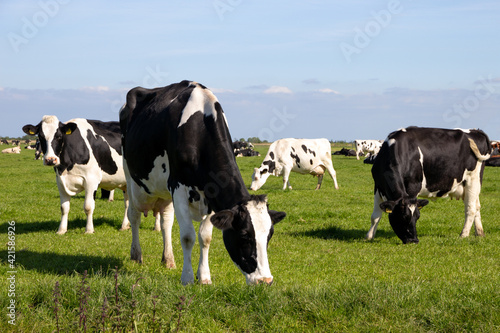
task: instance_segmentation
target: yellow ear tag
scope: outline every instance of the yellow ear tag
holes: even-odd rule
[[[31,130],[28,132],[32,135],[35,135],[35,132],[32,130]]]
[[[65,134],[68,135],[69,135],[73,132],[69,129],[68,129]]]
[[[386,213],[392,213],[392,210],[388,208],[386,208]]]

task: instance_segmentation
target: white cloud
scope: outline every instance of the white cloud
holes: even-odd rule
[[[322,93],[333,94],[339,94],[341,93],[337,91],[329,88],[325,88],[323,89],[319,89],[318,91]]]
[[[106,92],[110,91],[110,88],[106,86],[97,86],[95,87],[83,87],[82,90],[87,91],[91,91]]]
[[[271,86],[271,87],[265,90],[264,93],[267,94],[274,94],[281,93],[288,94],[292,94],[292,92],[289,88],[281,86]]]

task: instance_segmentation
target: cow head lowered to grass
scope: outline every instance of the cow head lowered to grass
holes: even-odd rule
[[[151,89],[138,87],[128,91],[126,103],[120,112],[124,166],[130,200],[128,214],[132,227],[131,259],[142,262],[142,253],[139,241],[140,212],[146,214],[150,210],[163,213],[173,206],[180,228],[181,243],[184,256],[184,262],[181,280],[183,284],[194,283],[191,255],[196,236],[192,220],[202,221],[199,229],[200,255],[197,277],[202,284],[212,283],[208,263],[208,252],[214,226],[222,230],[224,242],[229,255],[245,276],[248,284],[263,282],[269,284],[273,281],[267,257],[267,245],[274,231],[273,225],[285,217],[285,213],[268,210],[266,196],[252,196],[248,193],[235,160],[231,138],[224,113],[217,99],[209,89],[197,82],[184,81],[164,87]],[[164,243],[172,240],[164,237]]]
[[[484,236],[481,219],[479,198],[485,161],[489,158],[490,149],[488,136],[482,130],[470,129],[450,129],[408,127],[389,134],[375,160],[372,170],[372,175],[375,183],[374,192],[374,208],[371,217],[371,227],[367,234],[367,239],[373,238],[383,212],[389,213],[390,224],[398,237],[405,243],[418,243],[416,223],[420,216],[420,209],[428,204],[427,200],[417,199],[417,197],[449,197],[464,200],[465,212],[465,221],[461,237],[468,237],[473,223],[477,235]]]
[[[391,226],[398,237],[405,243],[418,243],[419,241],[417,237],[416,223],[420,217],[420,209],[429,203],[429,201],[424,199],[408,198],[403,198],[396,201],[386,201],[380,204],[380,208],[384,211],[389,214],[389,221]]]

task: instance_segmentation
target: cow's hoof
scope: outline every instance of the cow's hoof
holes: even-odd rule
[[[127,227],[122,227],[118,230],[122,231],[125,231],[130,229],[130,226],[125,226]]]
[[[60,230],[62,231],[58,231],[55,233],[59,235],[63,235],[68,231],[64,230]]]
[[[139,264],[142,264],[143,262],[142,256],[139,258],[135,258],[131,257],[131,260],[134,261]]]
[[[175,261],[172,259],[168,260],[167,261],[164,257],[161,262],[166,265],[164,266],[169,269],[175,269],[176,267]]]
[[[94,230],[89,230],[91,231],[85,231],[85,234],[93,234],[94,232]]]
[[[206,279],[201,281],[200,280],[200,284],[205,285],[211,285],[212,283],[211,279]]]

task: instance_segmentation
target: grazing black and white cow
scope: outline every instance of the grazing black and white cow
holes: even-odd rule
[[[0,142],[0,144],[9,144],[9,142],[5,139],[1,139]]]
[[[38,125],[25,125],[22,130],[29,135],[37,135],[44,155],[44,165],[53,166],[55,170],[61,205],[61,220],[57,234],[66,234],[68,223],[68,216],[70,208],[70,198],[84,190],[85,194],[84,210],[87,216],[86,233],[94,233],[93,217],[92,217],[95,205],[94,194],[98,187],[110,190],[117,188],[124,190],[125,202],[125,208],[128,204],[126,192],[126,181],[122,165],[119,122],[103,122],[95,120],[79,119],[73,119],[65,123],[60,122],[56,116],[44,116]],[[125,230],[128,226],[128,220],[125,212],[122,226]]]
[[[383,141],[381,140],[355,140],[356,152],[356,156],[359,161],[359,156],[366,152],[368,157],[369,154],[370,155],[376,155],[380,149],[382,145]]]
[[[166,229],[165,216],[173,213],[173,207],[180,227],[181,242],[184,258],[181,280],[183,284],[194,283],[194,277],[191,261],[191,255],[196,236],[192,220],[202,221],[199,228],[200,258],[197,275],[198,280],[203,284],[212,283],[208,263],[208,252],[214,226],[222,230],[225,246],[231,258],[245,276],[248,284],[263,282],[270,284],[273,280],[269,266],[267,252],[268,242],[273,234],[273,225],[285,217],[285,213],[268,210],[266,196],[252,196],[248,193],[236,163],[230,135],[221,105],[211,91],[201,84],[188,81],[183,81],[165,87],[150,89],[138,87],[128,91],[126,103],[120,112],[120,123],[123,135],[122,142],[130,203],[128,214],[132,227],[131,259],[142,263],[142,255],[139,239],[140,212],[147,214],[150,210],[161,213],[162,231]],[[171,239],[164,235],[164,251],[162,261],[170,262],[167,249],[171,244]]]
[[[431,198],[442,197],[449,197],[464,200],[465,210],[465,223],[460,237],[468,237],[473,223],[477,234],[483,237],[484,233],[481,221],[479,197],[484,167],[484,161],[488,159],[490,150],[488,136],[480,130],[465,130],[457,129],[453,130],[432,128],[409,127],[389,134],[375,160],[372,170],[373,178],[375,182],[374,209],[371,218],[371,227],[367,235],[367,239],[373,238],[383,212],[389,213],[389,221],[397,236],[405,243],[418,243],[416,223],[420,216],[420,209],[429,203],[426,199],[417,199],[418,196]]]
[[[290,172],[296,172],[302,174],[311,174],[318,177],[318,181],[316,190],[320,188],[326,168],[332,178],[336,189],[338,189],[336,175],[331,158],[331,147],[330,142],[326,139],[298,139],[288,138],[278,140],[272,143],[260,167],[254,169],[250,189],[255,191],[262,187],[270,175],[278,176],[283,175],[283,190],[285,190],[288,183],[288,188],[292,189],[289,179]]]

